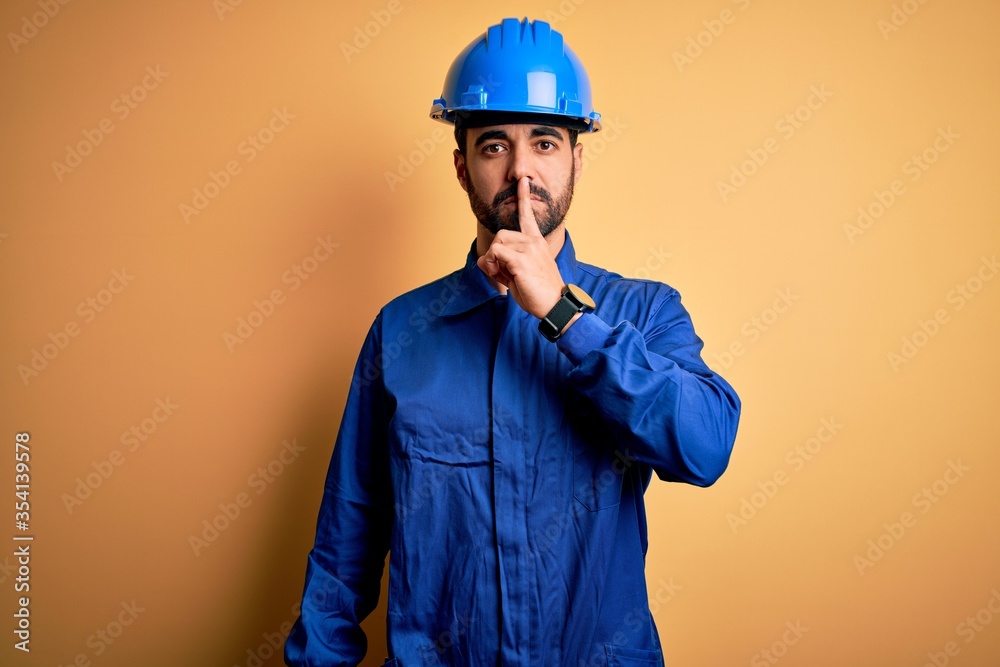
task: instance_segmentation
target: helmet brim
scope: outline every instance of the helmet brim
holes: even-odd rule
[[[559,127],[585,132],[589,129],[588,124],[578,118],[556,114],[503,111],[455,111],[455,127],[468,128],[479,128],[497,125],[518,124],[529,124]]]

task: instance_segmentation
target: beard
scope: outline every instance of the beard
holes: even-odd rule
[[[501,229],[521,231],[519,211],[517,206],[504,213],[502,203],[510,197],[517,197],[517,186],[516,182],[498,192],[491,203],[487,203],[476,191],[471,178],[468,179],[468,194],[472,210],[478,221],[482,225],[495,236]],[[535,215],[541,234],[547,238],[563,221],[572,202],[575,180],[575,164],[571,163],[571,171],[562,195],[556,200],[544,189],[531,183],[530,194],[540,198],[545,205],[545,211]]]

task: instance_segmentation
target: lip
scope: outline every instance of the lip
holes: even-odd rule
[[[515,196],[504,201],[501,205],[506,205],[517,204],[517,199]],[[533,196],[529,198],[532,201],[538,201],[538,202],[542,201],[541,199]]]

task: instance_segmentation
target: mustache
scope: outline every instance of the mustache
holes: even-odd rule
[[[508,198],[517,196],[517,183],[514,184],[498,193],[495,197],[493,203],[493,207],[497,208]],[[552,204],[552,199],[548,192],[539,186],[530,183],[529,189],[530,194],[538,197],[548,204]]]

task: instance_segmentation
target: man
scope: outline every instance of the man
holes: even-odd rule
[[[600,116],[592,110],[587,74],[562,37],[545,23],[505,19],[467,47],[452,66],[431,117],[455,124],[454,168],[479,224],[464,269],[393,300],[377,315],[361,351],[327,478],[314,549],[309,553],[302,613],[285,644],[288,665],[357,665],[366,652],[366,639],[358,624],[376,607],[385,554],[390,553],[387,637],[391,665],[541,665],[663,665],[663,657],[646,594],[644,563],[647,541],[643,493],[655,471],[661,479],[710,486],[727,467],[741,407],[734,390],[700,360],[701,343],[675,290],[661,283],[630,279],[577,261],[564,221],[581,168],[583,147],[576,133],[600,129]]]

